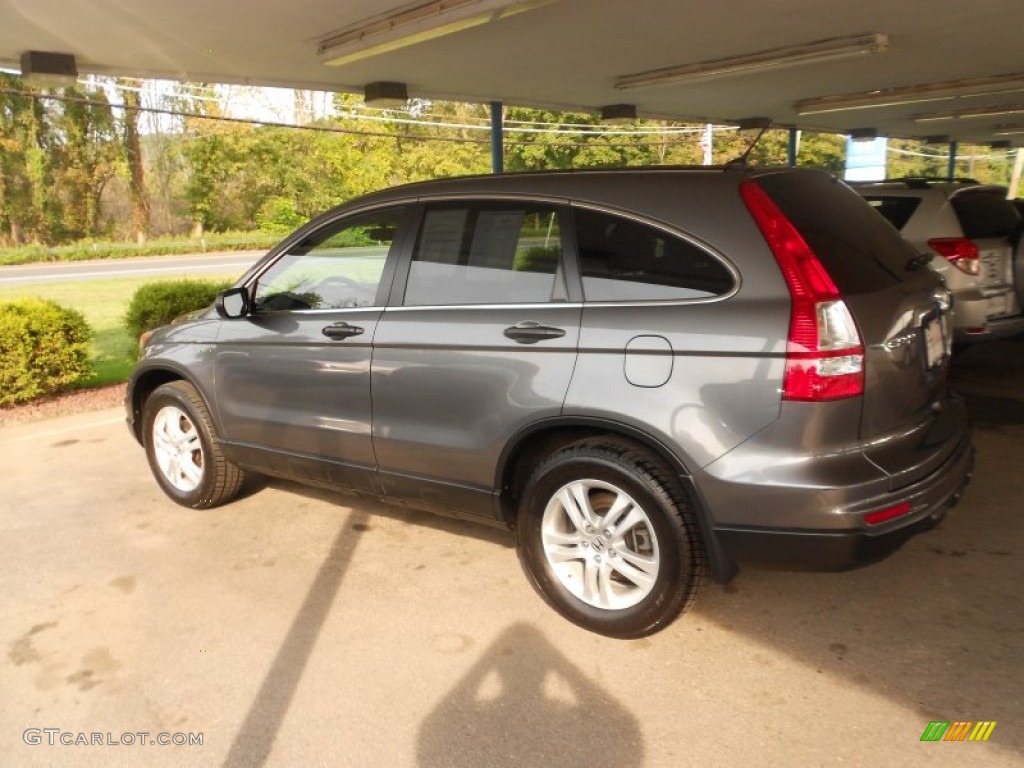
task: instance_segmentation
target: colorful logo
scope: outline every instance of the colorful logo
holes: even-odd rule
[[[920,741],[987,741],[991,735],[996,725],[996,721],[930,721],[922,735]]]

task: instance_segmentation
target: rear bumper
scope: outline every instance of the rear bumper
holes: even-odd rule
[[[874,529],[828,530],[785,529],[726,525],[715,526],[715,534],[721,547],[733,561],[794,570],[839,571],[859,567],[885,558],[913,536],[933,528],[959,500],[972,475],[974,460],[974,449],[969,436],[948,463],[927,478],[888,496],[882,505],[877,498],[860,506],[867,510],[909,502],[913,508],[911,513]]]
[[[1024,314],[1014,314],[992,317],[988,316],[990,298],[1006,294],[1003,300],[1011,302],[1010,311],[1018,309],[1010,288],[999,291],[991,292],[975,289],[958,293],[954,291],[954,307],[955,313],[954,340],[957,345],[1006,338],[1024,332]]]

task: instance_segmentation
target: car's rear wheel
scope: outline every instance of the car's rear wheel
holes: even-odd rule
[[[146,401],[143,412],[143,431],[147,457],[154,476],[165,493],[178,504],[197,509],[209,508],[225,503],[237,495],[245,479],[244,471],[227,460],[214,438],[213,424],[206,405],[193,386],[186,381],[175,381],[158,387]]]
[[[706,575],[706,560],[698,524],[682,487],[659,459],[629,442],[596,438],[579,441],[556,452],[539,464],[527,482],[517,520],[520,559],[533,584],[550,605],[569,620],[589,630],[614,637],[631,638],[644,636],[662,629],[691,604]]]

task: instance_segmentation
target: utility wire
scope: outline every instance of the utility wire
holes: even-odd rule
[[[375,137],[414,141],[432,141],[468,144],[490,144],[490,138],[471,138],[436,136],[425,136],[408,133],[394,133],[382,131],[370,131],[344,128],[339,126],[313,125],[297,125],[291,123],[188,112],[180,110],[146,106],[136,106],[62,94],[47,94],[4,87],[0,87],[0,94],[5,94],[43,100],[48,100],[131,111],[161,114],[174,117],[283,128],[359,136]],[[667,139],[660,141],[625,143],[603,143],[599,146],[613,148],[625,148],[690,144],[692,140]],[[595,146],[594,142],[539,142],[507,139],[504,144],[514,146],[579,147]],[[598,137],[603,134],[596,130],[593,137]]]

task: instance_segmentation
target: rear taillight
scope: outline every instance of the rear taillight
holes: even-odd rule
[[[782,396],[784,400],[813,401],[832,400],[862,395],[864,390],[864,349],[858,329],[836,286],[820,261],[797,230],[762,188],[750,179],[740,184],[740,193],[775,256],[791,296],[792,304]]]
[[[979,250],[973,242],[965,238],[935,238],[928,241],[929,246],[963,272],[970,275],[978,275],[980,271],[979,256]]]

